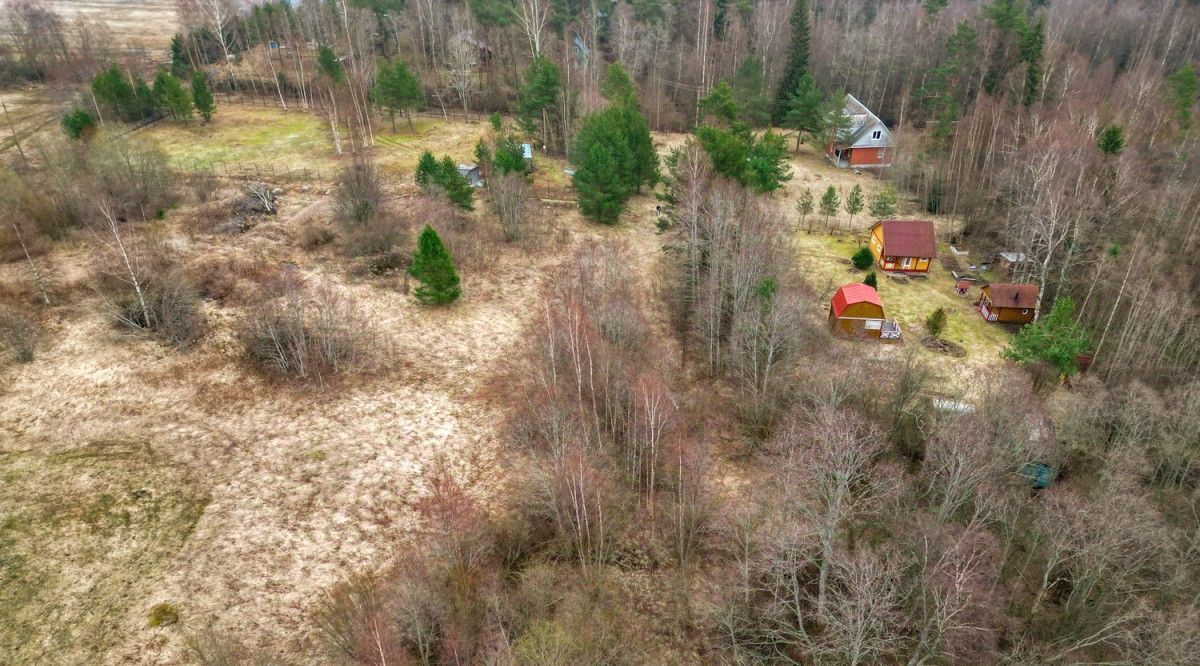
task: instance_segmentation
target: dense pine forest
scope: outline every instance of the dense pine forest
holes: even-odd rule
[[[0,663],[694,664],[1200,663],[1200,126],[1200,3],[1167,0],[178,0],[157,45],[124,38],[104,18],[33,0],[0,6],[0,203],[0,412],[0,585]],[[880,242],[896,220],[918,221],[931,237],[919,272],[894,266]],[[879,166],[838,163],[866,114],[878,124]],[[837,336],[852,293],[880,309],[874,336]],[[987,319],[1001,292],[1021,299],[1021,322]],[[104,581],[75,598],[83,576]]]

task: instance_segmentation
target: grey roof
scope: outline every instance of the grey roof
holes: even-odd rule
[[[843,113],[851,119],[850,127],[846,133],[846,141],[840,142],[850,147],[884,147],[892,145],[891,133],[879,118],[851,94],[847,94]],[[877,129],[880,133],[879,138],[874,138],[874,133]]]

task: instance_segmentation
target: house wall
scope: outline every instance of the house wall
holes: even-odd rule
[[[891,148],[876,148],[872,147],[866,148],[859,147],[843,151],[843,154],[849,153],[848,160],[849,166],[879,166],[889,164],[891,160]]]
[[[996,317],[994,321],[1005,323],[1024,324],[1032,322],[1034,319],[1035,313],[1033,308],[1016,308],[999,306],[995,306],[991,301],[989,288],[985,287],[981,292],[980,300],[979,302],[981,306],[986,306],[990,314]]]
[[[867,329],[868,321],[881,323],[884,319],[883,309],[870,303],[856,303],[847,306],[843,311],[841,317],[835,316],[832,305],[829,314],[829,320],[832,333],[840,337],[876,339],[881,338],[881,328]]]
[[[928,271],[930,263],[930,258],[912,257],[908,268],[903,268],[905,257],[885,256],[877,258],[877,264],[881,269],[889,271],[909,273],[923,273]]]

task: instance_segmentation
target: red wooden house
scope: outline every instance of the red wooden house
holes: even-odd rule
[[[827,145],[825,149],[826,155],[835,165],[845,168],[880,168],[890,166],[894,142],[891,133],[883,122],[852,95],[847,94],[843,114],[850,119],[850,125],[839,135],[838,140]]]
[[[840,287],[835,293],[832,299],[829,313],[829,321],[832,333],[840,337],[892,341],[900,339],[899,325],[886,319],[880,297],[874,288],[862,283],[854,283]]]

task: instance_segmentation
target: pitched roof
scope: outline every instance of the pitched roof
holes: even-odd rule
[[[936,256],[936,246],[933,222],[926,220],[886,220],[876,223],[882,225],[883,247],[883,254],[888,256],[905,257],[919,257],[932,258]]]
[[[882,303],[876,290],[868,285],[861,283],[854,283],[840,287],[835,293],[831,302],[835,316],[840,316],[847,306],[864,302],[876,305],[882,308]]]
[[[881,120],[854,96],[847,93],[843,113],[850,118],[850,125],[844,134],[842,143],[848,146],[858,146],[861,142],[864,146],[875,145],[887,146],[891,144],[891,134]],[[870,132],[877,128],[881,130],[881,138],[868,141],[864,141]]]
[[[990,301],[994,306],[1026,309],[1035,308],[1039,291],[1037,284],[991,283],[984,288],[988,290]]]

